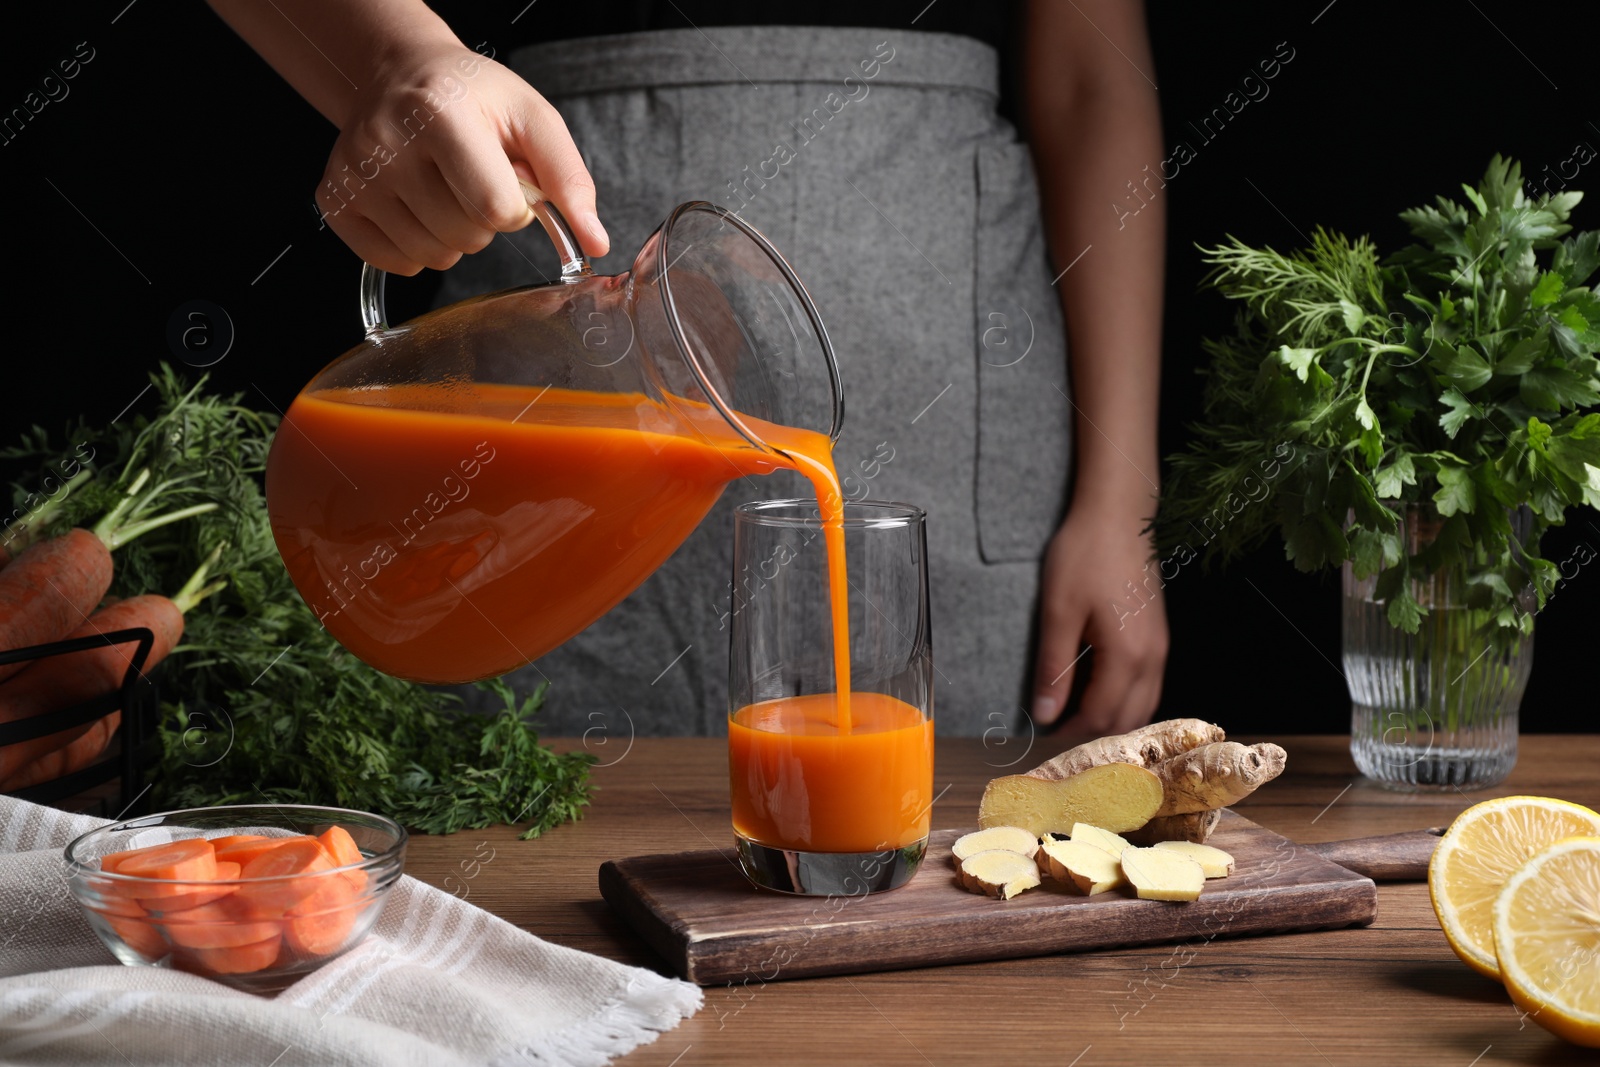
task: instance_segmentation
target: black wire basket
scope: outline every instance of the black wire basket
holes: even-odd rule
[[[114,798],[119,810],[112,817],[124,817],[145,796],[147,771],[155,764],[159,747],[156,729],[158,703],[155,683],[142,674],[154,640],[154,632],[141,626],[101,634],[0,652],[0,665],[39,660],[109,645],[134,645],[120,687],[75,705],[0,725],[0,747],[83,726],[121,709],[121,724],[104,752],[94,763],[73,772],[14,791],[8,794],[35,803],[60,806],[62,801],[95,790],[121,778]],[[108,790],[98,798],[102,810],[113,800]]]

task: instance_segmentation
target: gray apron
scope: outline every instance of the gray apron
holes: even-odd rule
[[[679,202],[703,198],[737,210],[787,257],[812,294],[837,350],[848,413],[834,456],[847,496],[910,502],[927,510],[937,732],[965,736],[1016,724],[1029,697],[1040,559],[1064,512],[1068,484],[1071,417],[1060,306],[1047,257],[1030,153],[996,111],[999,63],[993,49],[971,38],[900,30],[736,27],[642,33],[539,45],[514,52],[508,64],[559,108],[593,175],[613,251],[594,265],[601,274],[624,273],[643,240]],[[808,496],[810,487],[789,474],[737,481],[674,556],[623,603],[580,635],[512,678],[518,690],[549,678],[545,734],[720,734],[726,731],[732,529],[731,507],[753,496]],[[444,275],[443,302],[556,274],[554,257],[536,225],[467,258]]]

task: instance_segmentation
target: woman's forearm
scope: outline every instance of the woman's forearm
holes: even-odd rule
[[[383,70],[422,48],[460,46],[451,29],[420,0],[259,0],[207,0],[216,13],[307,101],[341,130],[359,92],[373,84]]]
[[[1164,202],[1159,179],[1140,189],[1148,203],[1134,218],[1116,206],[1161,158],[1160,120],[1141,4],[1127,0],[1080,0],[1075,5],[1036,0],[1029,5],[1025,71],[1026,119],[1040,183],[1046,227],[1068,329],[1073,401],[1077,409],[1074,506],[1085,503],[1123,513],[1153,514],[1159,473],[1157,436],[1164,254]]]

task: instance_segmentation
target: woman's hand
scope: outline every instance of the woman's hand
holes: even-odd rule
[[[1091,677],[1076,714],[1065,724],[1065,732],[1102,735],[1130,730],[1149,721],[1160,699],[1169,641],[1161,584],[1150,543],[1141,531],[1147,520],[1131,508],[1118,512],[1085,502],[1076,504],[1052,540],[1045,559],[1042,581],[1033,719],[1042,725],[1057,721],[1079,672],[1090,667]],[[1091,668],[1085,647],[1093,650]]]
[[[488,245],[496,233],[520,230],[534,218],[518,184],[518,170],[560,208],[588,255],[604,255],[609,241],[595,213],[595,186],[558,112],[539,94],[509,69],[456,43],[431,42],[380,62],[369,84],[354,95],[315,197],[329,226],[364,260],[392,274],[413,275],[426,266],[440,271]]]
[[[420,0],[208,0],[217,13],[340,132],[315,199],[330,227],[363,259],[387,271],[411,276],[426,266],[442,270],[487,245],[497,232],[518,231],[534,218],[518,186],[515,166],[559,208],[589,256],[604,255],[609,241],[596,216],[594,183],[558,112],[541,96],[509,69],[466,48],[442,19]]]

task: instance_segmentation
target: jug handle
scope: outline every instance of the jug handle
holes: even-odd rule
[[[555,247],[561,262],[560,282],[572,282],[594,275],[591,266],[565,219],[537,186],[519,178],[519,184],[529,207],[546,232]],[[365,334],[370,338],[389,330],[384,298],[386,272],[364,262],[360,287],[360,305]]]

